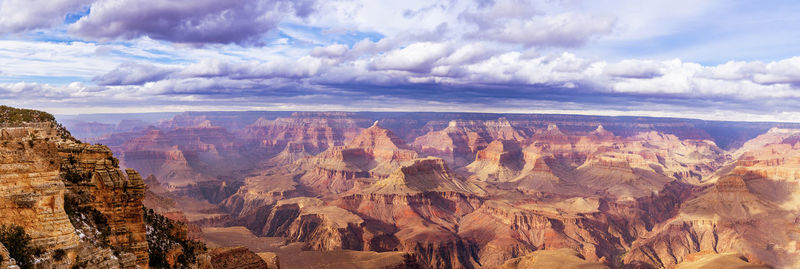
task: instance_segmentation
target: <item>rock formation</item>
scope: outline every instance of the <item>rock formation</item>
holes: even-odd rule
[[[381,127],[375,122],[371,127],[364,129],[362,133],[345,146],[330,148],[314,157],[303,160],[297,163],[301,168],[307,171],[300,180],[303,184],[323,193],[329,191],[336,193],[341,193],[354,188],[357,184],[357,178],[385,178],[398,167],[411,161],[417,156],[416,152],[409,150],[405,143],[391,132]]]
[[[58,139],[56,127],[49,122],[28,124],[18,127],[6,127],[0,129],[0,224],[5,225],[14,224],[23,227],[32,238],[34,245],[48,250],[63,249],[72,249],[78,246],[78,238],[64,210],[64,195],[66,188],[59,174],[60,161],[58,154],[59,149],[53,140]]]
[[[297,112],[288,117],[281,117],[271,121],[264,119],[259,120],[244,130],[243,136],[265,150],[268,153],[277,153],[285,148],[290,143],[301,145],[307,151],[312,154],[316,154],[334,146],[341,146],[354,138],[369,121],[368,119],[359,118],[353,113],[341,113],[323,112],[319,113],[309,112]]]
[[[217,269],[235,268],[248,269],[269,269],[268,265],[261,257],[244,247],[234,247],[230,248],[219,248],[211,250],[210,252],[212,268]]]
[[[485,181],[499,181],[503,182],[510,181],[516,178],[523,168],[524,162],[522,154],[522,150],[518,142],[514,140],[494,140],[485,149],[478,151],[474,162],[466,167],[478,180]]]
[[[127,169],[124,174],[118,167],[116,159],[112,157],[112,153],[108,147],[66,142],[59,144],[58,154],[61,158],[61,170],[67,180],[67,189],[71,192],[67,195],[73,196],[77,199],[85,197],[91,200],[87,203],[81,203],[81,207],[90,207],[100,212],[107,221],[109,232],[109,244],[118,248],[123,251],[130,252],[136,255],[136,263],[141,266],[146,266],[148,262],[147,244],[143,220],[142,201],[144,199],[145,187],[143,180],[139,174],[133,169]]]
[[[415,139],[412,145],[416,149],[421,153],[425,155],[434,156],[442,158],[455,167],[460,167],[465,166],[475,160],[475,154],[480,150],[486,147],[492,141],[497,139],[506,140],[515,140],[520,141],[526,138],[512,126],[508,120],[502,118],[495,121],[466,121],[456,120],[450,121],[447,127],[438,131],[433,131],[426,134]]]
[[[69,132],[55,122],[49,114],[3,107],[2,115],[25,115],[26,121],[16,122],[6,118],[0,119],[3,126],[0,130],[0,167],[4,168],[0,193],[5,193],[0,222],[22,227],[33,239],[32,247],[45,251],[35,259],[36,267],[49,268],[64,268],[69,266],[83,268],[148,268],[151,255],[149,251],[142,204],[146,188],[141,176],[133,169],[128,169],[123,173],[108,147],[81,143],[70,136]],[[4,256],[3,263],[10,262]]]

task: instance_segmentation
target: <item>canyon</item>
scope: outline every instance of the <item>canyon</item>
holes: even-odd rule
[[[85,267],[257,268],[544,268],[557,265],[566,268],[673,268],[734,267],[795,268],[800,266],[800,189],[800,124],[790,123],[701,121],[692,119],[566,115],[396,112],[185,112],[149,122],[130,117],[116,122],[82,121],[80,116],[72,116],[64,128],[45,112],[25,112],[37,116],[23,121],[5,117],[1,130],[0,224],[19,225],[32,237],[32,244],[44,249],[39,266],[60,268],[78,264]],[[67,259],[54,259],[57,250],[65,250]]]

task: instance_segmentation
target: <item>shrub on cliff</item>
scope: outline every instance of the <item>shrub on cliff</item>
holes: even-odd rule
[[[23,123],[42,122],[55,122],[55,118],[53,115],[46,112],[28,109],[23,109],[15,108],[7,106],[0,106],[0,123],[8,124],[10,125]]]
[[[76,192],[68,191],[64,196],[64,209],[70,221],[74,227],[84,227],[84,224],[94,229],[100,233],[91,233],[97,236],[98,243],[107,246],[109,245],[108,238],[111,234],[110,226],[108,224],[108,219],[99,211],[92,207],[87,205],[94,201],[94,197],[83,191],[80,190]]]
[[[34,266],[35,257],[41,255],[43,251],[39,248],[33,247],[31,243],[31,238],[25,231],[23,227],[15,225],[7,226],[3,224],[0,228],[0,241],[7,249],[10,257],[16,260],[18,266],[23,269],[29,268],[33,268]]]
[[[197,261],[196,255],[200,253],[204,253],[207,249],[204,243],[197,241],[191,240],[186,237],[186,228],[184,224],[170,219],[156,213],[151,209],[144,209],[145,215],[145,223],[147,227],[147,238],[149,250],[149,256],[150,260],[149,264],[151,268],[191,268]],[[174,260],[177,264],[170,266],[167,261],[170,250],[180,248],[183,252]]]
[[[59,123],[58,123],[53,115],[47,112],[29,109],[23,109],[0,105],[0,126],[10,126],[12,127],[24,125],[26,123],[51,123],[56,129],[60,138],[67,140],[73,140],[77,142],[81,142],[73,137],[72,137],[71,133]]]

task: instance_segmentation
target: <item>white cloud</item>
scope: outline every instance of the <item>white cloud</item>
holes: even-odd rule
[[[429,72],[432,68],[434,63],[440,59],[448,55],[451,51],[449,44],[445,43],[419,42],[421,43],[414,43],[404,48],[391,51],[374,59],[372,66],[375,70],[396,70],[420,73]]]
[[[319,57],[336,58],[341,57],[347,52],[349,48],[345,45],[337,43],[323,47],[316,47],[312,49],[310,55],[315,57]]]
[[[623,61],[605,66],[604,71],[605,74],[613,77],[634,78],[641,78],[643,79],[656,77],[662,75],[660,68],[660,64],[654,61],[646,60],[623,60]]]
[[[792,58],[770,63],[766,65],[767,72],[760,73],[753,75],[753,81],[758,83],[765,84],[785,83],[800,84],[800,57],[792,57]]]
[[[481,25],[476,32],[471,33],[471,37],[477,39],[491,38],[503,42],[515,43],[527,46],[542,46],[575,47],[583,45],[592,38],[610,33],[614,26],[615,20],[611,18],[578,13],[560,13],[562,14],[536,16],[528,18],[515,18],[507,20],[492,18],[490,25]],[[501,22],[495,26],[497,20]]]

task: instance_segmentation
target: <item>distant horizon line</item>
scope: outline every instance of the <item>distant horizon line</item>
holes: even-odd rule
[[[397,111],[365,110],[354,111],[346,110],[186,110],[182,111],[160,111],[138,112],[106,112],[90,113],[68,114],[52,114],[57,118],[77,118],[83,116],[88,116],[115,115],[119,116],[126,115],[147,114],[151,115],[162,114],[167,114],[176,115],[186,113],[225,113],[248,112],[284,112],[288,113],[301,112],[328,113],[407,113],[418,114],[431,113],[464,114],[509,115],[539,115],[562,116],[604,117],[611,118],[636,118],[669,119],[692,120],[710,122],[730,122],[753,123],[800,123],[800,121],[760,120],[740,120],[718,119],[709,119],[697,117],[685,116],[686,117],[633,114],[614,114],[610,113],[606,114],[592,114],[588,112],[553,111],[525,112],[497,112],[475,111],[407,111],[395,110]]]

